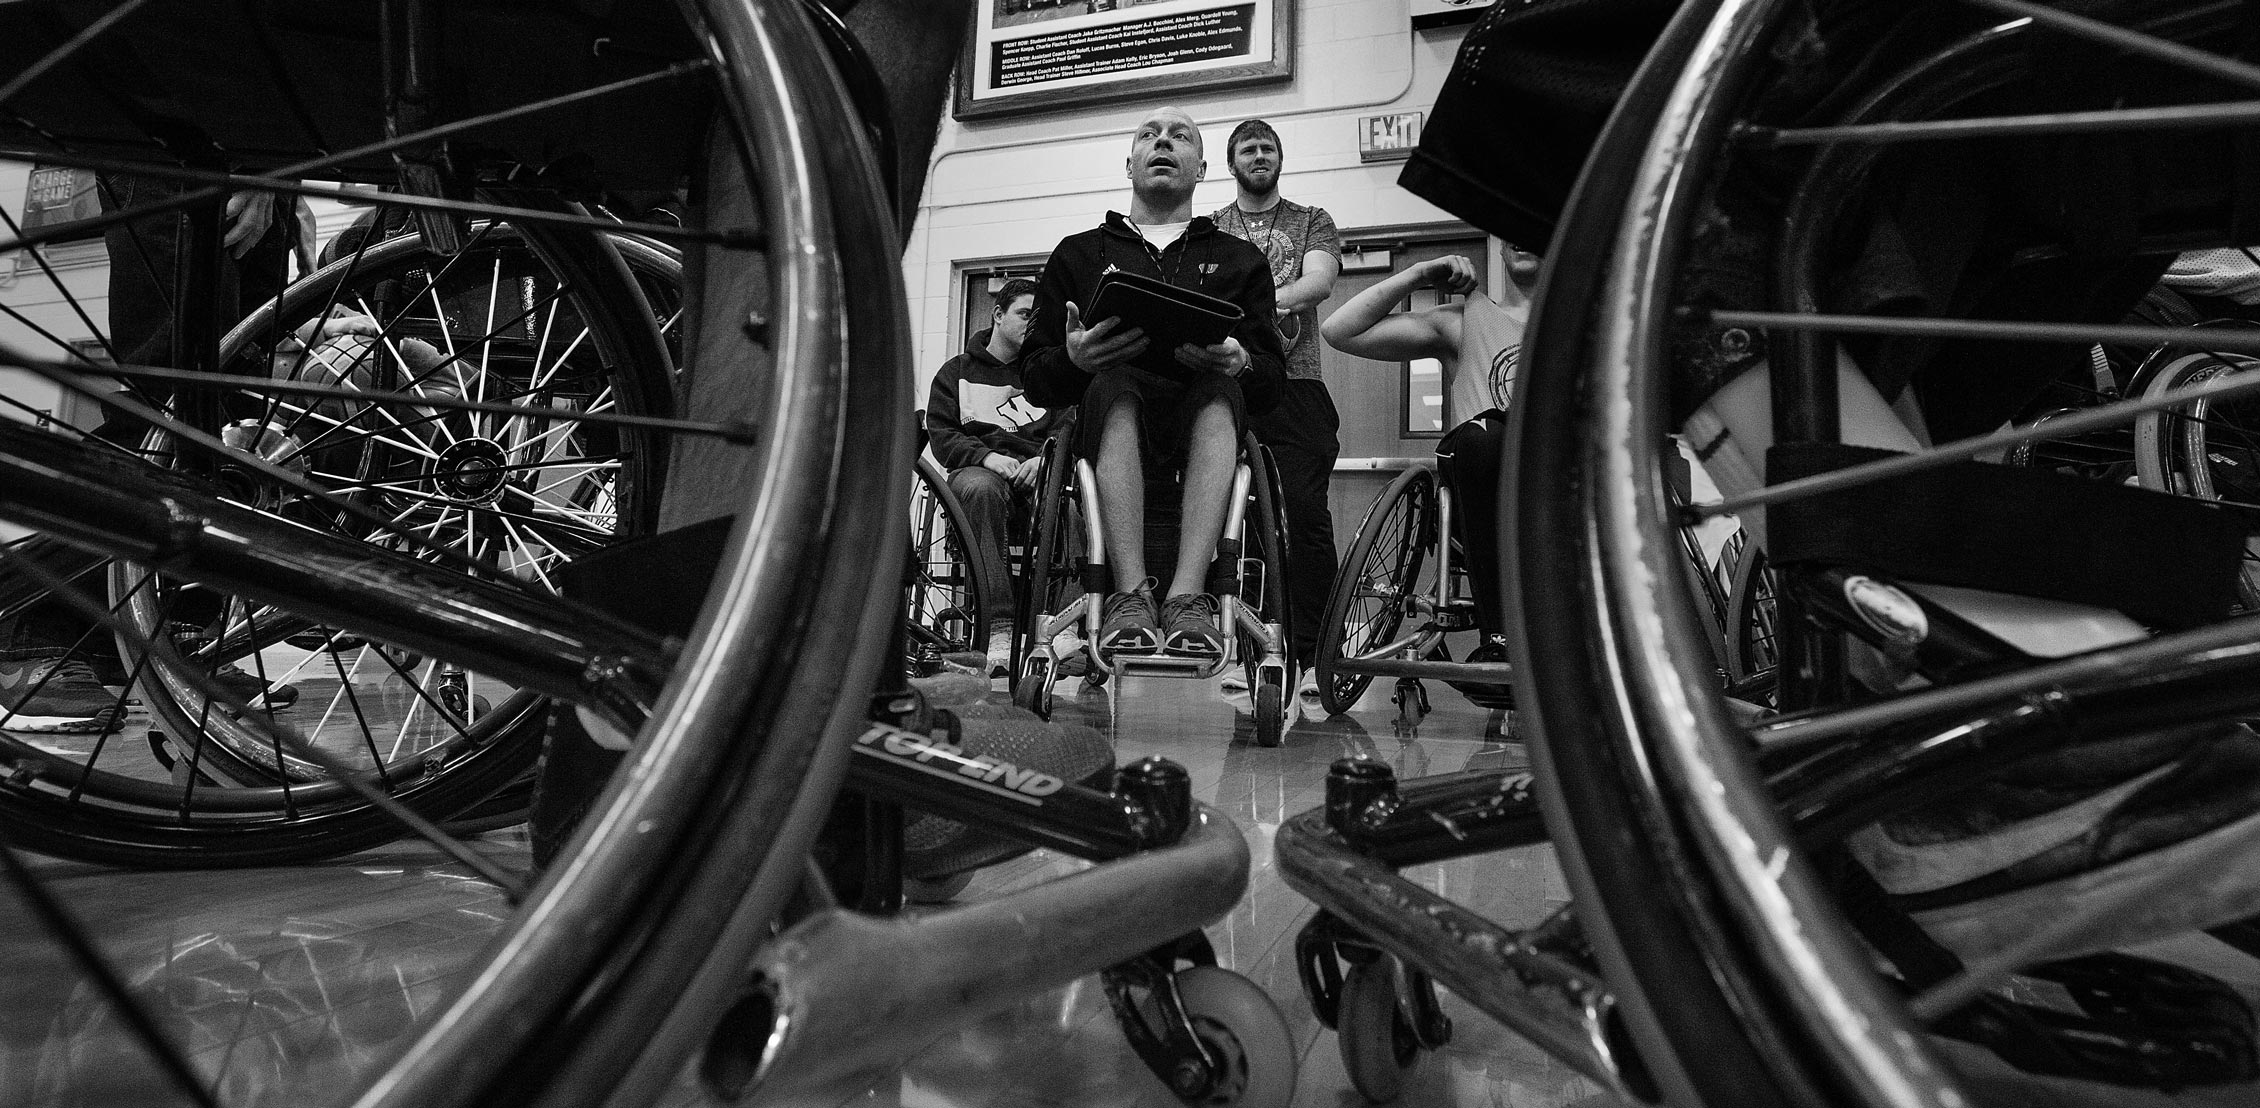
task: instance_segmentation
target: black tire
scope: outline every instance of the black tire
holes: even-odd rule
[[[1013,688],[1013,703],[1036,714],[1039,718],[1050,720],[1053,707],[1053,694],[1052,681],[1047,664],[1040,659],[1031,658],[1024,667],[1024,672],[1016,681]]]
[[[671,414],[673,359],[626,276],[650,286],[680,285],[679,263],[654,244],[483,224],[454,259],[436,258],[414,236],[377,242],[293,284],[230,331],[220,348],[223,369],[263,377],[274,338],[339,308],[366,315],[384,329],[390,350],[423,341],[455,361],[420,381],[378,382],[381,355],[336,362],[344,346],[318,343],[301,358],[274,355],[276,375],[346,379],[396,392],[522,398],[566,411],[577,406],[661,416]],[[423,533],[545,590],[558,564],[651,528],[665,454],[656,433],[374,403],[354,407],[246,391],[221,398],[235,428],[259,426],[264,455],[386,516],[433,519]],[[471,670],[362,638],[345,639],[274,608],[156,578],[123,561],[112,566],[109,595],[133,626],[202,665],[231,666],[275,685],[311,692],[274,717],[381,783],[415,811],[437,820],[489,799],[532,766],[545,713],[521,691]],[[221,866],[310,860],[363,849],[398,837],[399,825],[339,782],[215,703],[194,675],[144,657],[128,636],[116,638],[148,711],[191,765],[220,784],[181,792],[152,821],[132,814],[153,798],[104,774],[89,789],[112,804],[78,809],[49,842],[68,857],[139,866]],[[243,500],[392,549],[398,541],[222,464],[221,488],[247,492]],[[512,474],[474,495],[462,495],[436,460],[449,447],[489,442]],[[461,318],[500,297],[538,297],[549,306],[538,339],[498,321]],[[198,461],[156,430],[144,446],[151,456]],[[195,607],[206,627],[180,623],[183,607]],[[471,705],[501,706],[505,714],[488,722]],[[494,825],[508,814],[489,808],[480,822]],[[327,644],[295,651],[285,638]]]
[[[1732,686],[1742,687],[1772,670],[1778,663],[1775,593],[1778,575],[1767,565],[1763,550],[1744,546],[1735,562],[1728,598],[1725,636],[1727,677]]]
[[[1243,455],[1251,471],[1251,499],[1243,530],[1252,541],[1245,546],[1246,552],[1260,560],[1263,567],[1261,588],[1257,596],[1241,598],[1255,608],[1262,621],[1280,626],[1280,647],[1287,666],[1287,685],[1291,691],[1297,681],[1292,648],[1293,630],[1287,592],[1293,571],[1288,544],[1288,526],[1277,468],[1267,447],[1260,445],[1252,434],[1244,438]],[[1240,655],[1252,688],[1256,684],[1254,666],[1260,643],[1243,635]]]
[[[1056,612],[1078,580],[1073,558],[1066,555],[1074,546],[1068,529],[1075,526],[1076,513],[1068,502],[1067,475],[1073,464],[1065,438],[1054,437],[1045,441],[1028,537],[1015,583],[1015,648],[1013,662],[1016,673],[1021,672],[1032,652],[1040,645],[1035,640],[1043,615]]]
[[[1704,743],[1734,751],[1742,740],[1717,702],[1704,614],[1690,594],[1662,477],[1662,380],[1610,383],[1630,395],[1602,401],[1597,302],[1626,275],[1611,265],[1612,244],[1638,233],[1623,224],[1643,160],[1658,147],[1653,131],[1688,69],[1732,78],[1715,90],[1721,100],[1738,96],[1751,74],[1732,60],[1764,56],[1761,44],[1781,4],[1734,10],[1714,0],[1684,4],[1612,115],[1565,213],[1543,279],[1548,293],[1525,339],[1522,379],[1511,415],[1517,457],[1501,476],[1513,487],[1512,585],[1523,616],[1511,633],[1521,706],[1530,712],[1533,763],[1549,826],[1583,924],[1617,994],[1618,1009],[1656,1086],[1674,1103],[1749,1106],[1855,1101],[1822,1095],[1803,1031],[1782,1025],[1778,999],[1753,996],[1765,974],[1746,951],[1727,944],[1742,920],[1661,798],[1653,795],[1640,732],[1658,723],[1612,725],[1620,664],[1608,658],[1594,596],[1596,516],[1645,535],[1648,585],[1663,595],[1640,603],[1660,619],[1640,636],[1649,643],[1660,630],[1676,661],[1701,663],[1686,696],[1703,711],[1693,722]],[[1855,984],[1845,1001],[1873,1018],[1864,1048],[1895,1070],[1935,1074],[1943,1071],[1857,959],[1827,899],[1800,865],[1780,879],[1781,910],[1810,923],[1817,952]],[[1735,814],[1755,828],[1745,847],[1770,858],[1795,856],[1769,804],[1738,805]],[[1757,795],[1753,771],[1735,754],[1723,756],[1737,798]],[[1723,10],[1736,15],[1720,40],[1710,23]],[[1630,428],[1594,426],[1602,415],[1637,419]]]
[[[2201,400],[2186,406],[2140,416],[2135,425],[2135,467],[2143,488],[2251,506],[2260,505],[2260,449],[2260,406],[2246,398],[2222,402]],[[2260,366],[2260,361],[2247,356],[2164,350],[2153,356],[2142,398],[2161,398],[2172,392],[2250,373]],[[2260,611],[2260,549],[2248,549],[2238,587],[2240,603],[2246,612]]]
[[[1386,952],[1365,963],[1351,963],[1344,972],[1337,1012],[1337,1037],[1341,1059],[1352,1084],[1365,1099],[1374,1103],[1393,1103],[1403,1091],[1403,1072],[1418,1058],[1419,1044],[1412,1034],[1400,1001],[1398,961]]]
[[[893,215],[820,40],[794,4],[689,3],[613,11],[638,49],[606,51],[588,12],[529,12],[542,33],[485,43],[478,14],[437,5],[449,59],[557,48],[565,60],[546,66],[450,66],[441,74],[451,107],[469,115],[522,104],[527,72],[615,89],[568,112],[497,118],[451,167],[479,181],[531,180],[535,163],[565,171],[540,183],[672,189],[687,176],[704,208],[690,221],[684,410],[715,425],[670,441],[669,471],[698,477],[669,485],[654,512],[663,529],[729,514],[737,518],[708,607],[627,764],[639,787],[606,794],[569,845],[574,857],[533,887],[454,996],[387,1047],[387,1061],[365,1071],[367,1108],[640,1103],[655,1099],[737,995],[741,971],[803,877],[810,845],[840,783],[896,620],[905,532],[899,481],[910,465],[908,328]],[[13,150],[95,149],[137,161],[136,175],[172,175],[185,158],[129,128],[140,117],[163,119],[166,142],[204,143],[215,158],[255,174],[382,137],[372,89],[379,41],[374,20],[325,28],[319,64],[284,70],[276,52],[239,49],[293,29],[250,23],[271,13],[250,6],[187,12],[156,5],[78,36],[80,8],[31,3],[0,10],[0,73],[24,79],[0,125],[0,143]],[[368,545],[342,557],[337,534],[273,525],[244,532],[299,537],[344,579],[364,572],[418,601],[422,651],[471,666],[504,663],[516,647],[608,623],[474,566],[426,564]],[[112,450],[78,477],[124,467],[166,491],[141,497],[135,519],[174,511],[184,539],[202,518],[248,518],[193,479]],[[172,554],[162,541],[120,542],[58,500],[44,516],[28,507],[40,489],[16,478],[0,483],[0,511],[17,524],[54,529],[108,557]],[[196,550],[167,557],[165,570],[290,605],[321,606],[306,578],[262,583],[216,571]],[[621,720],[634,706],[595,694],[652,659],[625,655],[544,687],[557,696],[588,696]],[[9,450],[95,456],[63,433],[23,430]],[[397,173],[389,153],[330,167],[333,177],[381,183]],[[0,833],[18,844],[41,823],[24,805],[0,802]],[[241,76],[241,96],[177,96],[177,71],[196,72],[195,93]],[[320,625],[375,638],[365,611],[325,611]],[[557,214],[527,203],[500,217],[529,227]],[[439,611],[476,602],[487,608],[442,632]],[[633,281],[624,300],[657,333]],[[129,112],[86,114],[87,102],[138,105]],[[70,357],[53,351],[19,359],[43,367]],[[754,449],[738,447],[735,423],[756,430]],[[41,789],[19,773],[0,792]],[[136,56],[178,64],[135,69]],[[48,783],[53,803],[79,802]]]
[[[982,586],[989,578],[988,563],[1003,553],[988,551],[972,539],[962,506],[941,469],[922,455],[915,464],[916,486],[911,505],[911,564],[907,583],[909,620],[931,634],[925,640],[944,653],[984,651],[992,613],[1004,613],[1008,598],[989,596]]]
[[[1331,591],[1317,642],[1315,665],[1322,708],[1334,716],[1351,710],[1371,683],[1371,675],[1342,672],[1339,663],[1394,640],[1404,620],[1404,599],[1427,589],[1421,574],[1427,566],[1438,535],[1434,473],[1431,467],[1417,466],[1397,475],[1376,497],[1345,556]]]
[[[1753,126],[1831,123],[1882,104],[1885,119],[2013,115],[2042,98],[2047,112],[2068,112],[2109,85],[2101,68],[1990,100],[2000,81],[2047,70],[2028,63],[2061,29],[1941,6],[1878,28],[1815,24],[1804,4],[1697,2],[1683,5],[1616,109],[1556,234],[1541,307],[1526,338],[1514,423],[1512,588],[1522,609],[1513,654],[1533,718],[1533,762],[1552,840],[1644,1071],[1633,1075],[1670,1103],[1693,1105],[1933,1105],[1971,1102],[1805,857],[1754,764],[1752,741],[1717,693],[1703,610],[1682,572],[1659,447],[1674,415],[1674,357],[1743,323],[1692,303],[1691,276],[1713,261],[1723,205],[1755,200],[1747,173],[1779,172],[1791,204],[1749,224],[1763,303],[1736,306],[1812,314],[1825,301],[1814,275],[1830,249],[1867,240],[1847,223],[1879,201],[1867,182],[1880,144],[1822,131],[1799,172],[1750,153]],[[1836,404],[1801,402],[1794,385],[1834,374],[1839,337],[1813,320],[1766,319],[1775,427],[1782,441],[1833,442]],[[1860,80],[1793,86],[1776,64],[1833,33]],[[1972,150],[2031,167],[2089,140],[2026,132],[2010,147],[1953,146],[1954,166],[1974,165]],[[2129,127],[2104,148],[2135,172],[2184,163],[2143,157],[2156,133]],[[2152,95],[2186,90],[2114,48],[2112,79],[2138,82]],[[2229,23],[2192,16],[2175,34],[2230,42]],[[1944,165],[1942,147],[1912,148],[1893,170]],[[1989,429],[2006,417],[1974,404],[1949,416]],[[2221,246],[2227,229],[2174,222],[2172,230]],[[2013,214],[2021,234],[2056,210],[2037,204]],[[1792,659],[1805,624],[1785,614],[1779,629]],[[1990,349],[1941,335],[1941,347],[1975,358]],[[2217,218],[2195,206],[2159,213],[2162,220]],[[2054,364],[2037,353],[2019,365],[2052,380]],[[2190,138],[2193,152],[2228,151],[2226,140]],[[2084,345],[2029,348],[2084,358]],[[2219,182],[2194,176],[2174,180],[2201,192]],[[1960,434],[1926,409],[1942,439]],[[1840,705],[1816,694],[1815,715]],[[2011,276],[1986,287],[2029,288]]]
[[[1267,680],[1255,685],[1252,706],[1253,739],[1257,746],[1267,748],[1278,747],[1284,742],[1285,726],[1285,693],[1279,686]]]

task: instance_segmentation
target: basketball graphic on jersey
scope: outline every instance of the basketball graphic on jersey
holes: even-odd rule
[[[1514,344],[1503,348],[1493,355],[1488,372],[1488,383],[1493,406],[1503,410],[1509,407],[1519,359],[1520,345]]]

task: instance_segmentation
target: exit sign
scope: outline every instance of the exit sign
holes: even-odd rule
[[[1360,161],[1369,162],[1407,159],[1418,144],[1422,120],[1420,111],[1360,117],[1358,123]]]

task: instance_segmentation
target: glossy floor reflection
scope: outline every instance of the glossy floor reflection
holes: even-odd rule
[[[32,864],[172,1040],[185,1048],[199,1084],[229,1108],[305,1108],[342,1103],[400,1048],[422,1019],[462,981],[508,910],[497,892],[424,846],[400,845],[321,865],[216,872],[132,873],[35,858]],[[1093,724],[1114,738],[1121,762],[1161,754],[1190,768],[1198,796],[1227,812],[1249,838],[1254,867],[1248,896],[1208,932],[1223,963],[1261,984],[1288,1019],[1300,1065],[1294,1106],[1349,1108],[1364,1103],[1347,1082],[1333,1033],[1321,1028],[1300,995],[1292,965],[1293,936],[1315,910],[1277,878],[1270,840],[1283,819],[1320,804],[1327,763],[1346,754],[1388,761],[1404,777],[1524,764],[1510,717],[1482,711],[1432,682],[1433,711],[1414,732],[1400,732],[1385,684],[1346,717],[1298,719],[1280,749],[1253,747],[1248,704],[1203,681],[1133,680],[1112,709],[1106,691],[1062,687],[1059,718]],[[1132,1053],[1093,977],[936,1036],[902,1071],[827,1099],[843,1108],[1169,1107],[1178,1103]],[[0,1108],[104,1108],[188,1104],[94,986],[12,892],[0,894]],[[1595,1086],[1447,994],[1455,1040],[1413,1064],[1398,1104],[1423,1107],[1610,1106]],[[1568,893],[1547,847],[1417,867],[1410,877],[1507,925],[1529,926],[1564,904]],[[1985,1104],[2216,1107],[2260,1103],[2260,1088],[2210,1089],[2175,1097],[2082,1084],[1986,1081],[1987,1060],[1958,1050],[1977,1073]],[[984,897],[1083,868],[1079,861],[1040,851],[983,871],[963,896]],[[2260,996],[2260,967],[2219,950],[2153,951],[2216,972],[2250,996]],[[526,867],[525,837],[513,828],[478,839],[480,849],[509,869]],[[661,1101],[670,1108],[718,1105],[688,1076]]]
[[[1322,804],[1325,769],[1336,758],[1361,755],[1390,763],[1402,778],[1525,763],[1507,715],[1477,709],[1446,687],[1430,682],[1431,712],[1413,732],[1400,733],[1387,682],[1380,682],[1349,715],[1325,719],[1314,710],[1293,723],[1281,748],[1261,749],[1251,742],[1252,718],[1246,696],[1222,694],[1214,683],[1133,678],[1111,712],[1106,692],[1079,688],[1059,701],[1055,718],[1089,723],[1111,734],[1122,762],[1154,754],[1188,767],[1197,796],[1233,816],[1248,837],[1254,864],[1248,895],[1230,916],[1207,930],[1222,963],[1263,985],[1289,1020],[1300,1060],[1294,1105],[1348,1106],[1366,1103],[1350,1086],[1331,1031],[1324,1029],[1302,999],[1293,963],[1293,938],[1316,909],[1281,881],[1272,864],[1271,837],[1284,819]],[[897,1096],[904,1107],[996,1108],[1047,1105],[1168,1108],[1179,1103],[1132,1054],[1094,982],[1086,982],[944,1038],[906,1067]],[[1455,1037],[1443,1051],[1422,1057],[1408,1073],[1400,1104],[1534,1108],[1592,1101],[1598,1087],[1447,994]],[[1569,899],[1549,847],[1415,867],[1406,876],[1499,922],[1518,927],[1536,923]],[[1046,877],[1081,864],[1041,852],[983,873],[968,896]]]

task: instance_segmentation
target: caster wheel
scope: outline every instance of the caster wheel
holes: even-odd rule
[[[974,875],[972,870],[961,873],[929,880],[905,876],[903,880],[904,898],[909,904],[944,904],[952,901],[970,885]]]
[[[1395,1101],[1402,1091],[1403,1070],[1417,1058],[1419,1043],[1402,1013],[1397,990],[1397,959],[1385,954],[1366,963],[1350,965],[1344,975],[1337,1011],[1338,1044],[1344,1067],[1354,1087],[1368,1100],[1380,1104]]]
[[[1194,1103],[1235,1108],[1284,1108],[1293,1102],[1296,1079],[1296,1052],[1290,1027],[1272,1000],[1261,988],[1239,974],[1213,966],[1197,966],[1176,975],[1181,1000],[1197,1036],[1223,1063],[1216,1089]]]
[[[1254,726],[1254,742],[1260,747],[1277,747],[1283,744],[1285,726],[1284,693],[1280,686],[1267,682],[1256,687],[1253,704]]]
[[[1033,712],[1041,718],[1049,720],[1053,710],[1051,682],[1047,664],[1040,659],[1029,661],[1027,671],[1015,684],[1013,690],[1013,704]]]
[[[1393,699],[1398,708],[1396,724],[1401,731],[1416,730],[1429,710],[1425,689],[1417,680],[1405,679],[1399,682]]]

